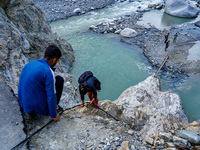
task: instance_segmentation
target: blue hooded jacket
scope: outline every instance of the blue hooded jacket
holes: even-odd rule
[[[54,68],[49,65],[48,61],[44,59],[39,59],[41,60],[32,61],[25,65],[21,73],[19,82],[18,93],[18,98],[19,102],[25,113],[35,113],[41,115],[50,115],[52,119],[53,118],[56,118],[57,114],[56,108],[57,106],[57,100],[55,86],[55,78],[53,70]]]

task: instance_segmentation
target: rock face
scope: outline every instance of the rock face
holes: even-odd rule
[[[147,135],[154,133],[162,132],[166,132],[166,130],[171,130],[178,129],[182,122],[188,122],[187,118],[183,111],[182,103],[180,97],[176,94],[169,92],[170,91],[164,92],[160,92],[160,83],[158,78],[151,76],[144,81],[135,86],[133,86],[124,91],[115,102],[121,109],[123,114],[122,119],[129,123],[132,127],[139,131],[139,133],[143,138]]]
[[[166,3],[165,6],[165,12],[168,14],[179,17],[190,18],[197,17],[199,12],[199,9],[195,5],[191,3],[187,0],[166,0],[165,3]]]
[[[0,46],[0,60],[1,58],[0,67],[0,80],[5,81],[11,86],[15,93],[17,93],[18,82],[21,71],[24,65],[29,62],[33,60],[40,59],[43,57],[45,49],[51,44],[57,45],[61,50],[63,55],[59,62],[57,66],[57,71],[64,73],[64,77],[65,76],[74,60],[73,50],[70,44],[52,32],[49,24],[44,16],[43,12],[32,3],[21,0],[16,1],[0,1]]]
[[[1,106],[0,112],[1,116],[0,121],[0,134],[1,132],[0,141],[0,149],[10,149],[26,138],[26,135],[23,130],[24,126],[19,106],[18,107],[18,102],[17,98],[13,95],[11,88],[4,82],[0,82],[0,108]]]

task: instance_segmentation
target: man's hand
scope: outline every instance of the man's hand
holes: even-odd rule
[[[60,116],[58,113],[56,118],[51,118],[55,121],[58,121]]]
[[[92,104],[95,100],[95,98],[93,98],[91,102],[90,100],[90,104]]]

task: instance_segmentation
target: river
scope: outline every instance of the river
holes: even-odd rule
[[[91,32],[88,30],[91,25],[96,25],[101,22],[105,22],[124,15],[128,14],[132,11],[136,11],[139,7],[142,9],[146,9],[150,1],[144,0],[141,2],[129,2],[117,3],[103,9],[95,10],[80,16],[74,16],[67,19],[54,22],[51,24],[52,30],[65,39],[72,45],[76,59],[70,72],[74,77],[74,84],[78,85],[77,79],[83,71],[91,70],[94,74],[102,83],[102,89],[98,94],[99,100],[105,100],[107,99],[112,101],[117,99],[123,91],[129,87],[137,84],[156,72],[156,68],[153,68],[146,58],[143,56],[142,51],[139,47],[132,45],[128,45],[120,42],[120,35],[108,34],[104,35]],[[190,75],[190,77],[182,76],[181,75],[177,78],[171,78],[170,73],[162,72],[158,75],[161,79],[162,87],[162,91],[170,90],[178,94],[181,98],[183,102],[185,112],[190,122],[196,120],[200,119],[200,83],[199,79],[200,75]],[[192,22],[197,19],[182,19],[170,16],[163,13],[163,10],[153,10],[150,12],[145,14],[142,20],[137,23],[147,25],[150,23],[161,29],[168,28],[173,25],[178,25],[187,22]]]

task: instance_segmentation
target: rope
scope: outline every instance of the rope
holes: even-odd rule
[[[101,108],[99,107],[98,109],[102,110],[104,112],[115,120],[117,121],[121,121],[120,120],[116,118]]]
[[[21,145],[22,145],[21,148],[23,145],[22,144],[28,140],[33,136],[37,134],[39,132],[44,128],[53,122],[54,122],[54,120],[50,120],[49,122],[35,132],[28,137],[26,138],[10,150],[15,150],[17,148]],[[59,113],[60,116],[66,111],[82,105],[83,104],[77,104],[79,105],[75,105],[72,107],[65,109]],[[121,121],[120,120],[116,118],[101,108],[99,107],[96,108],[99,109],[111,117],[115,120],[117,121]],[[187,148],[175,146],[161,145],[162,146],[169,148],[176,148],[183,149],[187,150],[185,149],[189,149],[191,148]],[[86,102],[84,103],[88,103],[90,102]]]
[[[54,120],[50,120],[49,122],[35,132],[28,137],[26,138],[11,149],[11,150],[15,150],[17,148],[22,144],[28,140],[33,136],[37,134],[39,132],[44,128],[53,122],[54,122]],[[81,104],[77,104],[79,105],[75,105],[72,107],[62,110],[59,114],[61,116],[63,113],[64,112],[66,111],[74,108],[83,105]],[[96,109],[100,109],[101,110],[111,117],[117,121],[120,121],[117,119],[113,116],[101,108],[99,107]],[[90,102],[85,102],[88,103]]]
[[[22,144],[28,140],[33,136],[39,132],[44,128],[50,124],[50,123],[54,122],[54,120],[50,120],[49,122],[35,132],[28,137],[26,138],[14,147],[10,150],[14,150]],[[61,116],[64,111],[69,110],[81,105],[81,104],[77,105],[76,105],[70,108],[68,108],[60,112],[59,115]]]

